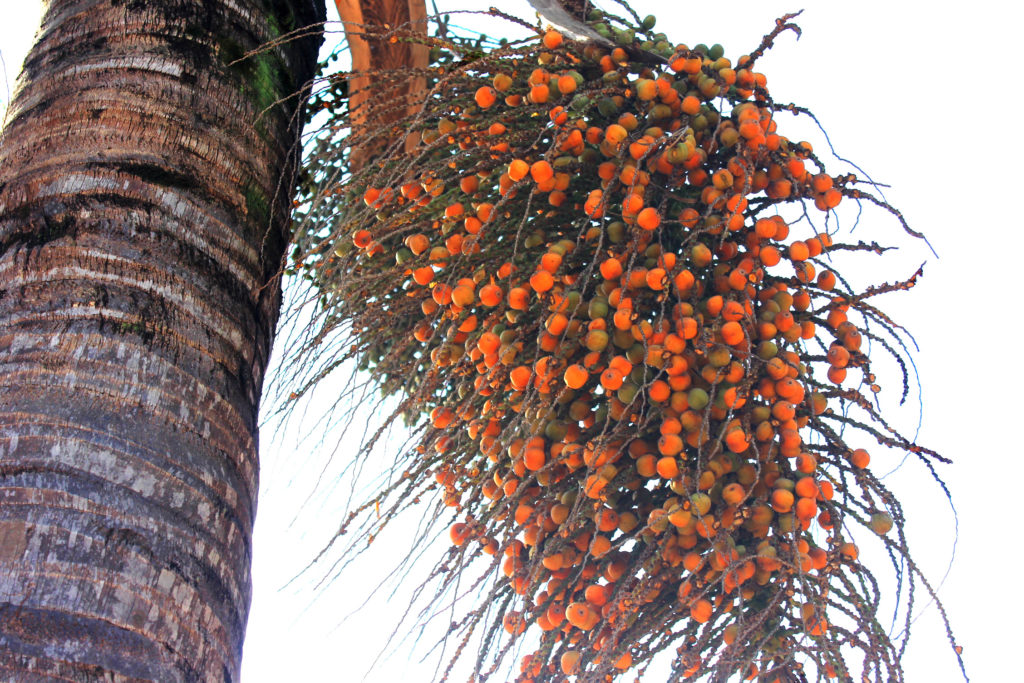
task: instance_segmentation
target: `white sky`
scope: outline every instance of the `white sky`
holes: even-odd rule
[[[1009,201],[1020,187],[1022,144],[1016,130],[1013,80],[1022,12],[1017,3],[919,3],[866,0],[857,3],[807,2],[801,40],[788,33],[759,65],[776,100],[804,103],[819,116],[839,152],[891,187],[886,195],[915,228],[926,233],[940,258],[903,235],[896,223],[875,213],[855,234],[904,246],[884,271],[867,259],[872,275],[893,281],[926,260],[925,276],[911,293],[884,296],[878,303],[913,333],[922,348],[916,358],[925,400],[919,441],[953,458],[957,464],[940,468],[958,506],[960,537],[954,566],[940,591],[974,681],[1006,680],[1017,667],[1019,616],[1024,605],[1013,577],[1020,575],[1021,543],[1007,531],[1018,519],[1023,450],[1012,429],[1020,422],[1011,392],[1024,380],[1018,351],[1022,327],[1013,300],[1024,242],[1019,210]],[[282,591],[280,587],[311,560],[340,520],[330,516],[338,498],[312,492],[321,469],[335,474],[350,444],[343,442],[334,461],[311,444],[298,445],[296,432],[263,432],[263,473],[256,539],[255,594],[243,667],[243,681],[358,681],[405,604],[377,602],[345,623],[342,619],[391,565],[385,553],[349,570],[318,598],[305,579]],[[659,27],[676,43],[721,42],[731,59],[754,48],[778,16],[796,7],[787,0],[738,1],[727,4],[634,1],[639,14],[658,13]],[[941,580],[951,553],[953,525],[948,506],[924,469],[911,462],[887,480],[904,503],[912,552],[930,579]],[[954,662],[932,607],[923,613],[903,662],[909,681],[957,681]],[[39,19],[35,0],[24,0],[5,8],[0,28],[0,51],[12,82]],[[367,681],[432,681],[434,666],[420,667],[399,654],[375,669]],[[524,1],[499,3],[509,13],[532,18]],[[900,412],[899,424],[914,426],[915,410]],[[389,548],[376,547],[400,557],[403,540],[395,538]],[[872,463],[895,462],[899,455],[878,452]],[[890,377],[882,397],[896,393],[898,380]],[[459,3],[450,0],[437,4],[446,11]],[[819,137],[810,137],[817,151],[825,149]],[[796,125],[780,123],[780,132],[792,132]],[[462,8],[488,5],[462,0]]]

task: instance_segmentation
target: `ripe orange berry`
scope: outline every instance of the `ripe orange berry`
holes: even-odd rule
[[[525,177],[530,171],[530,165],[520,159],[515,159],[509,164],[508,175],[514,182],[517,182]]]
[[[515,310],[526,310],[529,306],[529,293],[525,288],[519,287],[514,287],[508,291],[508,303],[509,307]]]
[[[796,500],[795,513],[798,519],[805,521],[810,520],[817,516],[817,505],[815,499],[802,497]]]
[[[593,627],[596,623],[594,610],[585,602],[572,602],[566,609],[566,617],[570,624],[583,630],[588,630]]]
[[[749,441],[745,433],[742,429],[735,429],[727,434],[724,440],[729,450],[735,453],[742,453],[749,448]]]
[[[833,343],[830,347],[827,354],[826,359],[833,368],[844,368],[849,364],[850,358],[850,353],[845,347],[837,343]]]
[[[509,374],[509,379],[513,387],[518,390],[522,390],[526,388],[532,375],[532,371],[528,366],[522,365],[513,369]]]
[[[694,601],[690,608],[691,617],[696,621],[700,623],[705,623],[711,618],[713,611],[712,603],[705,599],[699,599]]]
[[[795,501],[793,493],[785,489],[776,489],[772,491],[771,500],[771,506],[776,512],[783,513],[788,513],[792,508]]]
[[[623,216],[628,217],[635,217],[642,211],[644,204],[643,199],[639,195],[630,193],[623,202]]]
[[[869,465],[870,461],[870,455],[865,449],[857,449],[852,452],[850,458],[851,462],[856,468],[863,469]]]
[[[796,241],[791,244],[789,248],[789,257],[791,261],[800,262],[806,260],[809,256],[809,250],[807,245],[802,241]]]
[[[549,30],[544,35],[542,40],[544,47],[553,50],[559,47],[563,41],[563,37],[561,33],[556,30]]]
[[[572,675],[578,672],[578,663],[580,656],[580,652],[571,650],[562,654],[559,662],[562,672],[567,675]]]
[[[618,144],[625,140],[628,135],[628,131],[621,125],[617,124],[610,124],[605,131],[605,140],[613,144]]]
[[[662,380],[656,380],[651,385],[648,391],[651,400],[656,403],[662,403],[668,400],[671,395],[671,388],[669,384]]]
[[[600,382],[603,387],[610,391],[617,391],[622,385],[624,381],[623,374],[618,370],[614,368],[608,368],[600,375]]]
[[[464,544],[472,535],[472,531],[470,527],[464,523],[456,522],[451,526],[449,531],[450,539],[453,545],[460,546]]]
[[[647,207],[638,212],[637,218],[637,224],[642,228],[646,230],[652,231],[658,228],[661,222],[661,216],[655,208],[651,207]]]
[[[499,305],[503,298],[503,293],[500,287],[492,283],[482,287],[479,292],[479,297],[482,304],[489,307],[494,307]]]
[[[353,235],[353,242],[356,247],[362,249],[370,245],[372,241],[372,235],[369,230],[362,229],[357,231]]]
[[[722,338],[725,343],[734,346],[741,344],[745,339],[745,333],[741,324],[734,321],[730,321],[722,325],[721,332]]]
[[[721,494],[724,501],[730,505],[737,505],[742,502],[746,494],[744,487],[740,484],[734,482],[724,487]]]
[[[551,290],[554,284],[554,278],[547,270],[539,270],[532,275],[529,281],[532,288],[537,292],[542,293]]]
[[[646,274],[645,279],[646,284],[651,290],[660,291],[665,289],[667,278],[667,274],[664,268],[651,268]]]
[[[691,116],[695,115],[700,112],[701,106],[701,100],[697,97],[692,95],[688,95],[682,99],[681,108],[684,113]]]
[[[530,174],[534,181],[538,183],[542,183],[552,179],[554,175],[554,171],[550,163],[545,160],[540,160],[530,166]]]
[[[676,458],[672,456],[666,456],[658,459],[656,466],[657,473],[664,479],[673,479],[679,476],[680,472]]]
[[[579,389],[584,386],[589,378],[589,374],[585,367],[579,364],[573,364],[568,367],[565,372],[563,378],[567,386],[573,389]]]
[[[416,283],[422,285],[428,284],[434,277],[434,273],[433,268],[429,266],[418,268],[413,271],[413,278]]]
[[[575,91],[578,87],[575,78],[569,75],[562,75],[557,82],[557,88],[561,94],[569,94]]]
[[[496,91],[491,86],[481,86],[476,92],[474,98],[478,106],[484,109],[489,108],[494,105],[497,99]]]

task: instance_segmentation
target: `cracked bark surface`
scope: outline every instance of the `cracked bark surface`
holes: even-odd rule
[[[42,28],[26,61],[0,145],[0,679],[237,681],[250,597],[251,533],[257,494],[257,411],[281,296],[278,275],[287,238],[299,127],[296,98],[274,104],[313,77],[320,31],[243,59],[245,53],[296,28],[324,21],[323,0],[56,0],[46,3]]]

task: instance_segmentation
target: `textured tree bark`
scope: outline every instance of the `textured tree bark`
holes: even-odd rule
[[[0,680],[237,681],[250,596],[251,533],[257,493],[257,410],[280,300],[278,284],[298,150],[300,96],[277,103],[313,77],[320,30],[243,59],[245,53],[294,29],[324,21],[323,0],[51,0],[36,45],[27,59],[0,146]]]
[[[388,135],[387,126],[401,120],[419,109],[415,98],[426,88],[425,78],[412,76],[400,77],[402,70],[427,68],[429,61],[429,49],[425,43],[400,40],[394,42],[376,37],[391,29],[400,29],[407,33],[427,34],[427,15],[424,0],[335,0],[339,15],[343,22],[351,54],[353,75],[349,80],[349,106],[351,113],[353,139],[360,141],[350,155],[350,167],[354,170],[363,166],[374,156],[380,153],[393,139]],[[406,138],[406,150],[412,150],[419,140],[411,135]],[[386,70],[393,72],[386,79],[375,76],[373,72]],[[386,84],[379,88],[374,86],[385,80]]]

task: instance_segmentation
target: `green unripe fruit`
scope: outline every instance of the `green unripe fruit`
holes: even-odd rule
[[[590,407],[588,403],[584,401],[573,401],[569,407],[569,417],[573,420],[578,422],[583,420],[590,415]]]
[[[565,436],[567,432],[567,427],[562,421],[555,420],[547,423],[545,427],[544,433],[546,437],[554,441],[561,441]]]
[[[613,342],[616,347],[622,349],[629,349],[634,344],[634,340],[629,330],[616,330],[613,334]]]
[[[739,141],[740,137],[738,130],[732,127],[722,129],[720,136],[719,136],[723,147],[732,147]]]
[[[695,410],[700,410],[706,407],[709,402],[709,395],[704,389],[698,387],[690,389],[687,395],[689,407]]]
[[[571,167],[577,162],[575,157],[564,155],[556,158],[552,165],[557,170],[563,170]]]
[[[609,312],[609,304],[607,298],[600,296],[595,296],[590,301],[588,305],[588,314],[591,320],[593,320],[606,317]]]
[[[696,493],[690,496],[690,500],[692,508],[696,513],[702,516],[707,514],[710,510],[713,501],[709,495],[702,493]]]
[[[625,382],[620,388],[617,393],[617,398],[623,403],[627,405],[631,404],[639,391],[639,387],[635,384],[631,382]]]
[[[412,259],[413,255],[412,251],[405,247],[402,247],[397,250],[395,257],[396,263],[400,265],[405,263]]]
[[[579,155],[578,160],[582,165],[587,166],[595,165],[600,163],[600,153],[592,147],[585,147],[582,153]]]
[[[574,111],[580,112],[584,111],[590,107],[593,101],[585,94],[577,94],[570,103],[570,108]]]
[[[634,368],[633,373],[640,372],[639,379],[641,383],[644,379],[644,371],[643,362],[646,355],[646,350],[643,344],[639,343],[634,343],[630,348],[625,355],[629,361],[638,367]]]
[[[637,384],[644,384],[646,380],[646,372],[645,367],[641,364],[633,368],[629,375],[629,380]],[[637,355],[634,351],[638,345],[627,351],[626,357],[632,362],[638,363],[642,360],[643,354],[643,347],[640,347],[640,357],[635,360],[634,359]]]
[[[613,117],[618,111],[619,107],[612,98],[605,97],[598,101],[598,110],[601,115],[607,117]]]
[[[662,104],[658,104],[650,109],[649,116],[653,120],[669,119],[672,115],[672,110],[668,105]]]
[[[713,367],[718,368],[723,368],[729,365],[732,360],[732,355],[729,349],[724,346],[717,346],[707,354],[708,363]]]
[[[545,240],[545,236],[541,233],[535,232],[530,235],[524,240],[524,246],[527,248],[533,248],[542,245]]]
[[[558,394],[555,400],[558,405],[569,405],[573,403],[577,394],[577,391],[567,388],[559,393]]]
[[[763,360],[768,360],[774,357],[778,354],[778,347],[774,342],[767,340],[760,342],[757,348],[757,356]]]
[[[609,340],[609,336],[607,332],[603,330],[592,330],[587,333],[584,344],[588,350],[598,352],[602,351],[608,346]]]
[[[877,512],[872,514],[869,523],[869,527],[877,534],[881,536],[886,534],[894,527],[894,520],[888,513],[882,512]]]
[[[677,143],[668,150],[667,157],[670,164],[682,164],[691,156],[692,152],[689,146],[684,143]]]
[[[716,97],[720,94],[721,88],[717,81],[711,77],[707,77],[698,82],[698,88],[702,95],[709,99]]]
[[[635,31],[632,29],[627,29],[623,30],[619,30],[615,32],[615,40],[619,45],[626,46],[633,44],[635,40]]]

